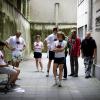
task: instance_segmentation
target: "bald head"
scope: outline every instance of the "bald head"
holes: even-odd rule
[[[86,38],[90,38],[91,36],[91,32],[87,32],[86,34]]]

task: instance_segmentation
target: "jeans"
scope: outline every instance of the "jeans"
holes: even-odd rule
[[[90,76],[91,72],[91,68],[93,64],[93,58],[91,57],[84,57],[84,61],[85,69],[85,76]]]
[[[64,71],[64,78],[67,78],[67,69],[66,60],[66,56],[64,59],[64,63],[63,67]]]
[[[70,56],[70,62],[71,70],[71,74],[72,74],[75,75],[73,74],[78,75],[78,57]]]

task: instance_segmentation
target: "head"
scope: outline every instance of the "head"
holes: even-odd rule
[[[16,34],[15,34],[18,39],[21,35],[21,32],[16,32]]]
[[[38,41],[40,40],[40,35],[36,35],[36,39],[35,37],[36,41]]]
[[[7,45],[3,42],[1,40],[0,42],[0,49],[1,51],[4,47],[5,46]]]
[[[60,40],[64,40],[65,39],[65,35],[62,31],[58,31],[57,34],[57,39]]]
[[[86,38],[89,39],[91,36],[91,32],[87,32],[86,34]]]
[[[54,28],[53,29],[53,33],[57,34],[58,30],[58,28],[56,27]]]
[[[71,35],[72,39],[75,39],[77,36],[77,31],[75,30],[73,30]]]
[[[67,37],[69,35],[67,31],[65,34]]]

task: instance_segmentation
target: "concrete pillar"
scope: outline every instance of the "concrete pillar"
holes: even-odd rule
[[[56,26],[58,26],[59,20],[59,3],[55,3],[55,22]]]
[[[27,3],[27,17],[29,21],[30,19],[30,0],[28,0]]]
[[[27,1],[29,0],[25,0],[25,16],[27,19],[27,4],[28,2]]]
[[[23,13],[26,18],[27,18],[27,0],[23,0]]]
[[[90,30],[92,31],[92,16],[93,18],[92,12],[93,14],[92,9],[92,0],[88,0],[88,22],[87,27],[87,31],[91,31]]]
[[[21,0],[21,12],[23,15],[23,0]]]

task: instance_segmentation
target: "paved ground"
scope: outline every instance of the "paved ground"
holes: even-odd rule
[[[18,80],[17,83],[18,84],[20,85],[17,89],[12,92],[6,93],[8,94],[0,93],[0,100],[23,100],[21,99],[26,100],[100,100],[100,81],[99,81],[96,79],[95,78],[87,79],[84,78],[84,68],[83,61],[80,57],[79,62],[79,67],[80,65],[79,72],[79,76],[78,78],[68,77],[68,79],[67,80],[63,80],[63,87],[54,87],[53,84],[54,83],[53,79],[52,68],[50,72],[50,77],[48,78],[45,77],[46,74],[47,62],[46,54],[44,54],[43,57],[44,73],[40,72],[35,72],[36,70],[34,59],[33,60],[32,56],[27,60],[21,63],[20,68],[21,68],[21,72],[20,76],[19,76],[21,80]],[[70,73],[70,68],[69,61],[69,57],[67,57],[68,73],[69,75]]]

